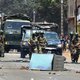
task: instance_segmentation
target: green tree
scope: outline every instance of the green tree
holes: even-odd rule
[[[45,21],[58,23],[60,26],[61,20],[61,5],[60,1],[62,0],[0,0],[0,11],[4,12],[5,13],[8,15],[14,14],[17,13],[22,13],[26,14],[32,18],[33,14],[33,10],[37,11],[36,12],[36,21]],[[64,0],[64,25],[68,24],[67,23],[67,20],[66,22],[67,18],[67,0]],[[64,29],[65,31],[65,26]]]
[[[59,17],[60,19],[60,4],[59,0],[53,0],[55,1],[51,0],[39,0],[40,2],[40,6],[38,10],[38,14],[42,20],[45,20],[51,22],[55,22],[59,23],[60,21]]]
[[[64,25],[63,23],[64,29],[64,34],[67,34],[68,32],[68,24],[67,17],[67,13],[68,7],[67,0],[64,0],[64,4],[63,9],[64,7],[64,13],[63,11],[64,15],[63,14],[64,21]]]

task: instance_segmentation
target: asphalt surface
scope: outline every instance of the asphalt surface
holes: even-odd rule
[[[20,53],[15,52],[11,52],[9,53],[5,53],[5,57],[0,57],[0,68],[2,65],[4,69],[5,67],[9,68],[7,67],[12,68],[10,67],[14,68],[18,68],[19,67],[20,68],[22,66],[28,67],[29,65],[30,60],[29,59],[28,55],[27,54],[26,58],[20,58]],[[69,51],[65,51],[64,53],[63,51],[63,56],[66,57],[66,61],[64,63],[64,68],[69,69],[67,70],[80,71],[80,56],[77,64],[75,63],[73,63],[71,62],[70,53]],[[6,64],[11,64],[9,65]],[[17,63],[17,64],[16,65],[16,63]]]
[[[67,57],[66,58],[65,65],[64,63],[65,66],[64,67],[69,70],[78,71],[80,71],[80,54],[79,56],[78,63],[72,63],[71,60],[70,52],[68,50],[63,52],[63,56]]]
[[[0,56],[0,80],[80,80],[80,65],[79,63],[80,61],[78,61],[78,64],[75,64],[71,63],[70,57],[70,53],[66,51],[67,52],[62,53],[64,54],[62,55],[66,57],[66,62],[65,60],[64,65],[65,71],[45,71],[31,70],[29,68],[29,61],[28,54],[25,59],[20,58],[20,53],[13,52],[7,53],[6,53],[4,58],[1,58]]]
[[[57,72],[54,72],[50,71],[52,72],[48,71],[37,71],[23,70],[10,70],[6,69],[8,70],[4,69],[6,70],[0,70],[0,80],[80,80],[80,73],[72,72],[74,71],[70,71],[64,72],[66,71],[63,72],[59,72],[61,71]]]

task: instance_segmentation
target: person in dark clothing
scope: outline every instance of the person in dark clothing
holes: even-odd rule
[[[73,39],[73,37],[74,35],[72,31],[70,34],[70,41],[74,40]]]
[[[29,59],[31,59],[32,53],[35,53],[35,51],[37,40],[34,33],[33,35],[32,33],[32,38],[28,41],[29,45],[29,50],[30,48],[29,52],[30,50],[29,55]]]
[[[4,57],[4,38],[3,31],[0,30],[0,57]]]
[[[45,52],[44,47],[45,47],[47,42],[46,39],[45,37],[44,39],[44,33],[40,33],[40,36],[38,38],[39,50],[42,54],[43,53]]]
[[[71,59],[73,63],[77,63],[79,58],[80,50],[80,44],[75,44],[77,45],[72,44],[70,52],[71,52]]]
[[[79,43],[76,48],[76,54],[74,55],[74,59],[76,63],[78,62],[80,51],[80,43]]]
[[[71,54],[71,60],[74,64],[75,60],[76,49],[74,45],[75,44],[71,44],[70,52]]]

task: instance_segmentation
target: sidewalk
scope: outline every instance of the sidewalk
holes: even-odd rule
[[[63,54],[64,57],[66,57],[66,60],[64,66],[66,69],[76,71],[80,71],[80,55],[79,58],[78,63],[71,63],[71,61],[70,52],[68,51],[64,51]]]
[[[71,58],[70,51],[68,50],[63,52],[63,56],[66,58],[66,62],[70,63],[71,62]],[[80,63],[80,54],[79,56],[78,63]]]

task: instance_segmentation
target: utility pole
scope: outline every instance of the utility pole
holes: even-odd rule
[[[36,13],[34,9],[33,11],[33,23],[35,23],[35,13]]]
[[[2,20],[2,12],[0,12],[0,28],[1,30]]]
[[[63,29],[63,0],[61,0],[61,34],[64,34]]]
[[[76,33],[77,31],[77,15],[78,11],[77,6],[77,0],[75,0],[75,23]]]

